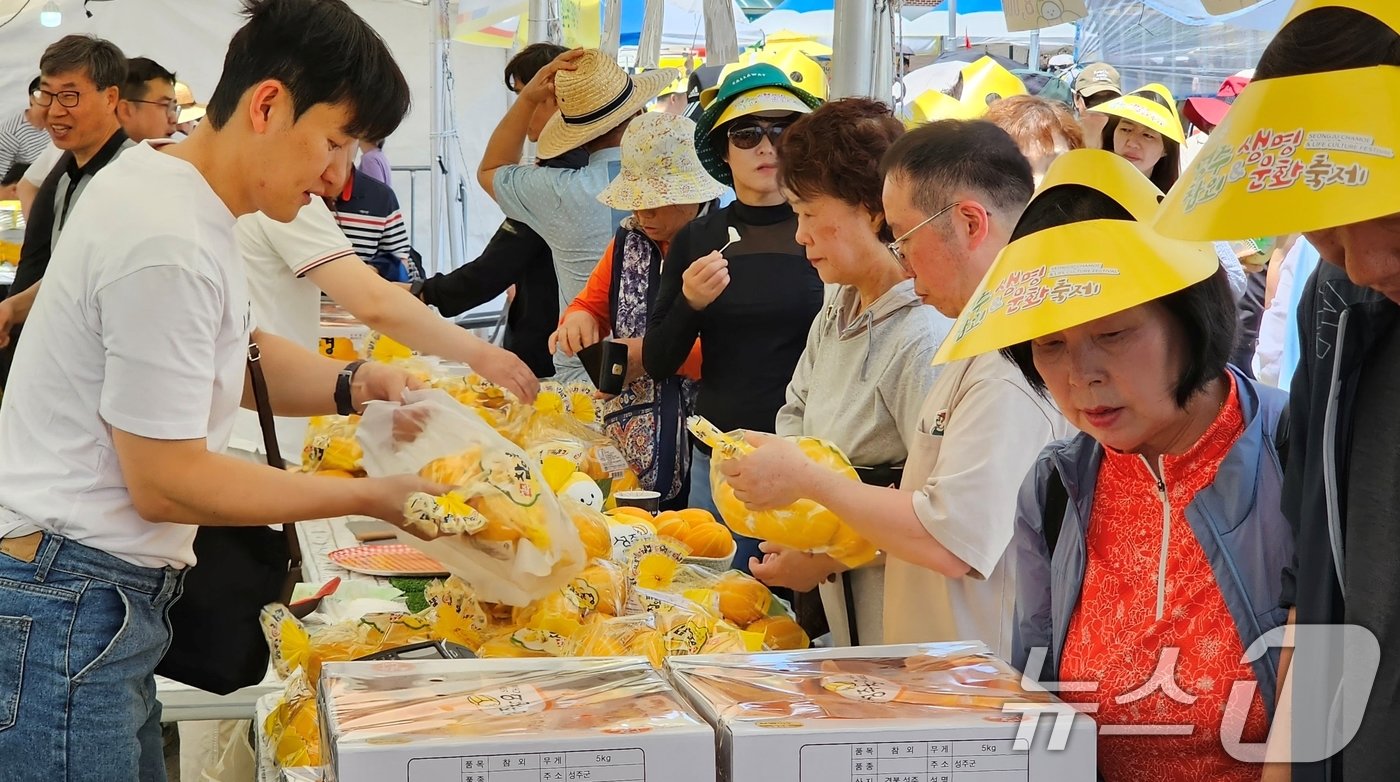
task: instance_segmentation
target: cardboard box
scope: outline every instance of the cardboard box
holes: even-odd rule
[[[673,657],[666,664],[673,683],[717,729],[719,781],[728,782],[1093,782],[1096,777],[1095,725],[1089,717],[1072,711],[1043,690],[1029,693],[1020,688],[1020,675],[979,642],[811,650],[791,653]],[[1029,742],[1017,738],[1021,713],[1002,709],[1007,702],[1030,702],[1032,710],[1059,711],[1069,728],[1064,750],[1050,750],[1051,718],[1043,715]]]
[[[643,658],[523,659],[329,663],[323,669],[319,695],[327,782],[715,782],[715,732]]]

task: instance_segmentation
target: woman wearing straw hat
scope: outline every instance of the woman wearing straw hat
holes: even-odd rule
[[[826,306],[812,326],[805,349],[787,391],[787,403],[778,413],[775,433],[785,436],[814,436],[833,442],[851,459],[864,482],[881,486],[899,485],[921,406],[937,374],[930,361],[952,322],[922,302],[903,266],[886,245],[895,238],[883,217],[881,159],[905,128],[885,104],[864,98],[848,98],[827,104],[798,120],[780,139],[780,180],[798,217],[797,237],[830,292]],[[763,561],[751,563],[752,573],[766,583],[805,592],[821,584],[823,603],[834,642],[841,645],[881,644],[884,567],[876,564],[849,573],[832,557],[787,550],[765,543]]]
[[[617,442],[646,490],[659,491],[664,504],[679,500],[683,508],[689,486],[690,449],[683,421],[693,407],[693,381],[700,374],[698,344],[678,376],[654,380],[641,369],[642,341],[663,258],[678,231],[712,206],[725,189],[705,172],[694,150],[694,122],[671,113],[651,112],[633,121],[623,137],[621,174],[599,195],[599,200],[615,210],[633,212],[622,223],[583,290],[566,311],[550,341],[551,352],[557,348],[570,356],[608,336],[628,346],[627,388],[601,405],[605,431]]]
[[[670,69],[660,69],[630,77],[618,64],[598,50],[567,51],[541,70],[519,91],[517,99],[493,132],[477,171],[477,181],[497,203],[506,217],[526,223],[545,239],[550,248],[558,284],[560,312],[564,310],[582,290],[622,216],[596,199],[620,169],[620,143],[626,126],[676,73]],[[534,118],[552,103],[558,106],[539,133],[537,153],[540,158],[553,158],[581,147],[589,153],[588,164],[575,171],[520,164],[522,150]],[[580,361],[557,353],[553,359],[561,380],[586,380]]]
[[[1060,698],[1093,704],[1096,721],[1121,727],[1098,742],[1100,778],[1110,782],[1146,780],[1259,780],[1261,768],[1228,755],[1221,737],[1251,744],[1264,741],[1275,706],[1278,649],[1243,664],[1247,647],[1287,618],[1278,604],[1280,572],[1293,558],[1292,536],[1278,504],[1282,478],[1277,442],[1287,395],[1251,380],[1226,362],[1234,343],[1235,309],[1228,283],[1210,244],[1167,240],[1151,230],[1160,194],[1122,159],[1099,150],[1078,150],[1057,159],[968,308],[960,316],[938,360],[953,360],[999,349],[1017,364],[1031,386],[1049,395],[1081,435],[1048,445],[1022,488],[1008,564],[1017,573],[1014,662],[1025,670],[1034,649],[1050,650],[1026,672],[1042,680],[1095,683],[1097,687],[1062,688]],[[1154,726],[1187,726],[1191,732],[1162,735]]]
[[[697,411],[724,430],[747,429],[772,433],[777,411],[785,403],[785,392],[806,341],[808,330],[822,303],[823,285],[795,238],[797,222],[778,185],[775,141],[796,118],[820,106],[821,100],[793,86],[784,73],[771,64],[756,64],[730,74],[697,123],[694,142],[701,162],[712,177],[735,188],[736,202],[700,218],[678,233],[667,256],[644,343],[644,364],[649,375],[658,379],[674,376],[689,356],[697,338],[702,338],[703,376],[699,384]],[[710,454],[697,446],[693,462],[690,505],[715,512],[709,481]],[[736,566],[747,572],[749,557],[759,555],[758,541],[740,537]]]
[[[1139,90],[1095,107],[1091,111],[1109,116],[1102,133],[1102,148],[1127,159],[1163,192],[1168,192],[1176,182],[1180,169],[1180,149],[1185,140],[1184,130],[1173,95],[1162,84],[1151,84]]]

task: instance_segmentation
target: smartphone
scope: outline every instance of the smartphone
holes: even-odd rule
[[[361,543],[367,543],[381,541],[391,541],[397,539],[395,527],[385,522],[372,519],[350,520],[346,526],[350,533]]]

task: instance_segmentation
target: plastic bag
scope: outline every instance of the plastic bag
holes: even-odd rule
[[[303,471],[337,475],[341,477],[363,476],[363,450],[356,437],[360,416],[320,416],[311,418],[308,427],[302,457]]]
[[[577,469],[595,481],[602,490],[605,497],[611,497],[614,492],[630,486],[638,485],[638,480],[622,453],[608,436],[581,423],[566,411],[562,397],[553,393],[541,393],[536,400],[533,414],[523,434],[523,441],[529,453],[541,463],[547,456],[558,456],[573,462]]]
[[[278,767],[321,766],[321,752],[320,729],[315,688],[309,684],[305,671],[297,670],[286,682],[283,695],[277,706],[269,713],[263,727],[273,749]]]
[[[694,415],[686,421],[688,428],[699,440],[712,448],[711,481],[714,502],[729,527],[743,536],[769,541],[804,552],[827,554],[849,568],[858,567],[876,559],[877,549],[825,507],[811,500],[803,499],[785,508],[754,512],[736,498],[732,489],[721,473],[720,466],[724,461],[754,451],[754,447],[743,440],[741,435],[723,433],[705,419]],[[802,437],[796,439],[797,445],[809,459],[850,480],[858,480],[855,470],[837,447],[819,438]]]
[[[405,528],[413,534],[400,533],[399,539],[431,556],[471,586],[478,601],[523,606],[563,587],[584,567],[585,553],[577,530],[541,477],[539,465],[475,414],[440,390],[408,391],[404,406],[371,402],[358,431],[367,473],[373,477],[413,473],[456,488],[445,496],[412,495],[406,509]],[[416,420],[423,430],[410,441],[395,437],[395,422],[404,418]]]
[[[274,667],[280,677],[286,679],[298,670],[305,671],[309,683],[318,682],[321,665],[326,662],[351,660],[385,650],[434,639],[432,631],[433,621],[431,614],[413,614],[405,612],[367,615],[355,621],[317,626],[307,626],[293,616],[283,604],[270,604],[260,611],[260,622],[270,650]]]

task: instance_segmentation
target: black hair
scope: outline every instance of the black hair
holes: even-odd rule
[[[527,46],[510,59],[504,70],[503,77],[507,89],[516,92],[530,82],[539,71],[559,56],[568,51],[565,47],[553,43],[541,42]]]
[[[262,81],[277,80],[287,88],[293,103],[294,120],[318,104],[344,104],[351,116],[343,132],[355,138],[387,138],[398,127],[410,105],[410,88],[382,38],[341,0],[243,0],[243,12],[249,21],[234,35],[225,58],[223,72],[207,106],[207,116],[216,130],[231,119],[244,94]]]
[[[1400,66],[1400,34],[1376,18],[1359,10],[1340,7],[1323,7],[1306,12],[1286,25],[1276,34],[1259,59],[1255,72],[1255,81],[1292,76],[1381,65]]]
[[[882,178],[896,176],[907,179],[912,186],[914,204],[930,214],[945,206],[950,193],[964,188],[974,191],[985,198],[987,206],[1012,215],[1019,215],[1035,190],[1032,167],[1009,134],[992,123],[980,120],[940,120],[913,129],[894,142],[884,156],[881,165]]]
[[[155,61],[145,57],[136,57],[128,60],[127,74],[121,89],[121,98],[128,101],[145,99],[149,91],[146,83],[153,80],[161,80],[173,85],[177,82],[175,73],[167,70]]]
[[[1224,373],[1235,344],[1238,319],[1236,303],[1225,270],[1221,266],[1208,278],[1156,300],[1180,328],[1188,350],[1185,364],[1177,380],[1174,396],[1178,406],[1184,409],[1191,398]],[[1089,220],[1134,220],[1130,213],[1107,195],[1084,185],[1068,184],[1054,187],[1040,194],[1026,210],[1010,237],[1014,241],[1042,230]],[[1017,365],[1030,386],[1044,396],[1047,392],[1045,382],[1034,364],[1031,341],[1025,341],[1000,350],[1003,355]]]
[[[41,82],[41,76],[36,76],[29,84],[28,90],[26,94],[27,96],[31,96],[39,89]]]
[[[126,77],[127,67],[126,57],[115,44],[94,35],[67,35],[48,47],[40,59],[41,75],[50,76],[71,71],[82,71],[92,80],[99,91],[122,85]]]
[[[1163,146],[1163,155],[1157,162],[1148,178],[1164,193],[1169,192],[1180,177],[1180,146],[1175,140],[1161,135]],[[1110,115],[1103,129],[1101,139],[1102,148],[1111,152],[1115,151],[1114,135],[1123,118]],[[1155,96],[1158,104],[1165,105],[1165,100],[1153,93],[1135,93],[1142,97]]]

